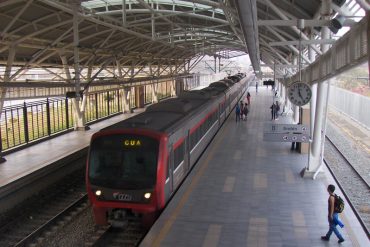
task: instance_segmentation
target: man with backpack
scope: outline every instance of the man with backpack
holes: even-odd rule
[[[345,241],[338,229],[336,227],[338,224],[342,229],[345,225],[340,221],[339,216],[338,214],[342,212],[344,208],[344,201],[338,196],[334,193],[335,189],[334,185],[330,184],[327,189],[328,193],[329,193],[328,204],[328,214],[329,230],[326,235],[320,238],[324,241],[329,241],[331,235],[334,231],[335,235],[339,238],[338,243],[341,243]]]
[[[236,122],[239,122],[240,120],[241,110],[239,104],[236,104],[235,110],[236,116]]]

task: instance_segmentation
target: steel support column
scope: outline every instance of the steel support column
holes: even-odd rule
[[[122,24],[125,28],[126,24],[126,0],[122,0]]]
[[[152,33],[152,40],[155,40],[156,36],[155,35],[155,17],[153,13],[152,13],[151,17],[151,21]]]

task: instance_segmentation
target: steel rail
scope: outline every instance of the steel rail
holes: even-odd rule
[[[370,232],[362,218],[360,214],[357,210],[355,206],[351,201],[349,196],[344,188],[340,183],[334,172],[324,157],[323,161],[334,179],[337,184],[341,190],[349,205],[353,211],[361,226],[367,235],[368,239],[370,239]],[[370,187],[366,180],[362,177],[359,173],[352,165],[345,156],[337,147],[328,136],[325,136],[326,139],[334,148],[341,156],[358,176],[363,183],[370,189]]]
[[[57,224],[62,219],[70,214],[74,211],[84,203],[87,203],[88,199],[87,194],[84,194],[83,196],[75,201],[66,208],[51,219],[47,222],[42,225],[23,239],[16,244],[15,243],[15,247],[26,246],[31,243],[38,237],[39,237],[50,227]]]

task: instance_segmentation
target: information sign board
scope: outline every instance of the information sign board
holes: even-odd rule
[[[266,123],[264,126],[264,134],[263,139],[264,141],[277,142],[300,142],[305,143],[309,142],[310,138],[309,134],[309,129],[305,125],[289,124]]]
[[[300,133],[309,133],[309,128],[304,125],[290,124],[281,124],[269,123],[265,123],[264,128],[264,132],[279,133],[285,133],[289,132]]]
[[[297,142],[308,143],[309,141],[309,134],[299,133],[264,133],[263,138],[264,141],[277,142]]]

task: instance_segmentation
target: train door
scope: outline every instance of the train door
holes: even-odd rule
[[[165,188],[165,192],[166,202],[172,194],[173,192],[173,171],[174,157],[172,143],[171,146],[169,148],[169,153],[167,165],[167,171]]]
[[[184,173],[188,173],[187,172],[190,168],[190,130],[187,130],[187,132],[185,140],[185,155],[184,159],[186,172]]]
[[[171,193],[169,194],[172,194],[174,190],[174,176],[173,178],[174,172],[174,153],[173,146],[171,143],[170,156],[170,168],[169,172],[170,178],[170,191]]]
[[[219,103],[218,112],[218,123],[220,127],[221,125],[221,118],[222,110],[221,103]]]

